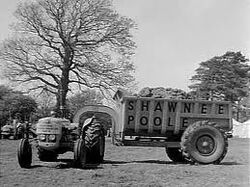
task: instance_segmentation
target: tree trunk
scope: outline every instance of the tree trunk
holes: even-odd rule
[[[64,118],[66,118],[66,112],[67,108],[66,101],[67,92],[67,88],[64,88],[67,86],[63,87],[59,90],[59,103],[57,105],[60,112],[59,113],[59,117]]]
[[[59,87],[58,92],[57,106],[59,110],[59,117],[64,118],[68,117],[67,116],[67,105],[66,100],[68,91],[69,77],[69,70],[66,68],[64,68],[62,72],[62,74]]]
[[[236,120],[239,121],[240,121],[240,103],[238,100],[236,107]]]

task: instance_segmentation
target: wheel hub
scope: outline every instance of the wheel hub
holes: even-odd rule
[[[213,138],[207,135],[206,135],[199,137],[197,140],[196,146],[198,151],[202,154],[207,155],[211,154],[214,150],[215,146],[215,142],[214,142]]]

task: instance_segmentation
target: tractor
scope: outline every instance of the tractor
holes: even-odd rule
[[[20,142],[18,148],[18,153],[17,153],[19,165],[23,168],[30,168],[32,163],[32,146],[35,146],[37,149],[38,157],[41,161],[50,162],[56,161],[59,154],[62,154],[68,151],[74,152],[74,163],[75,167],[81,168],[85,168],[88,164],[93,163],[97,164],[103,161],[104,153],[104,145],[105,140],[104,131],[100,122],[96,119],[95,115],[90,118],[86,119],[83,125],[79,127],[79,124],[74,123],[70,123],[69,119],[62,118],[48,117],[40,119],[36,125],[36,138],[31,139],[26,135]]]

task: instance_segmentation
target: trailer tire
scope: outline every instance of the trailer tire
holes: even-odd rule
[[[174,162],[186,162],[186,160],[181,151],[180,148],[168,148],[166,147],[165,149],[168,156],[170,160],[172,160]]]
[[[80,168],[85,168],[87,163],[87,152],[85,144],[85,143],[81,138],[77,140],[74,145],[74,157],[75,167]]]
[[[18,149],[17,153],[18,151],[17,157],[18,155],[18,162],[21,168],[30,168],[32,161],[32,150],[31,145],[28,140],[29,139],[21,139],[20,143],[19,144]]]
[[[215,127],[216,124],[212,122],[206,121],[198,121],[188,127],[187,128],[183,134],[181,140],[181,147],[183,154],[185,157],[185,159],[192,163],[205,164],[219,164],[221,161],[225,156],[227,152],[228,144],[227,138],[225,134]]]
[[[45,150],[41,148],[38,148],[38,157],[40,161],[49,162],[55,162],[57,160],[58,154],[54,152]]]
[[[101,124],[97,122],[89,126],[88,127],[85,132],[85,142],[88,153],[88,161],[92,163],[100,163],[103,161],[105,149],[105,140],[104,131]]]

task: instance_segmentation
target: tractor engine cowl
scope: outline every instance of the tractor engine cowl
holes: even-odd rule
[[[39,120],[36,126],[36,130],[38,141],[38,146],[44,149],[48,150],[52,150],[58,148],[60,144],[60,141],[62,137],[62,128],[70,124],[70,121],[66,119],[59,118],[47,117],[48,118],[43,118]]]

